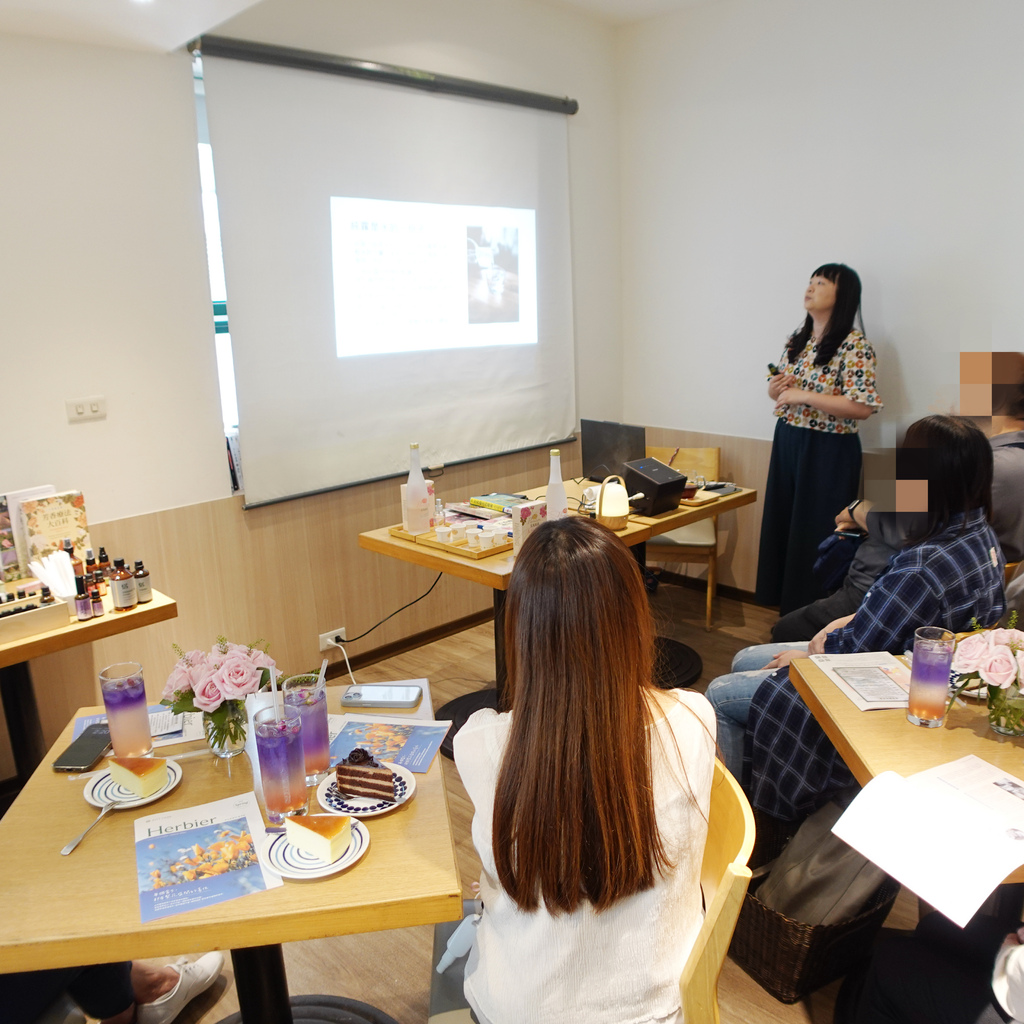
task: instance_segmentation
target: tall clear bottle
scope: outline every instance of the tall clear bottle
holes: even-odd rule
[[[415,535],[429,532],[432,510],[430,506],[427,486],[420,465],[419,443],[410,443],[410,470],[406,487],[406,521],[408,532]]]
[[[550,449],[550,473],[546,492],[547,514],[547,520],[553,520],[568,516],[568,503],[560,465],[560,449]]]

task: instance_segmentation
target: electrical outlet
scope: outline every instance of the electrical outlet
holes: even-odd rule
[[[84,421],[105,419],[107,414],[105,396],[91,396],[65,401],[67,419],[70,424]]]
[[[345,641],[347,638],[345,627],[340,627],[332,631],[320,634],[319,639],[319,650],[322,652],[333,649],[335,638],[340,637],[341,641]]]

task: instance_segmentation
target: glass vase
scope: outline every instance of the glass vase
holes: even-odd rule
[[[212,712],[203,712],[203,725],[206,738],[212,752],[217,757],[230,758],[242,753],[245,747],[248,721],[244,701],[235,699],[223,700],[219,708]]]
[[[990,728],[1000,735],[1017,736],[1024,735],[1024,696],[1020,693],[1019,683],[1015,682],[1005,689],[995,686],[988,686],[988,713]]]

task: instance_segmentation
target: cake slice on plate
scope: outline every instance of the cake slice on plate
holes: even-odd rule
[[[339,762],[336,767],[336,785],[339,792],[345,795],[363,797],[375,800],[395,802],[393,774],[390,768],[382,765],[365,748],[354,748],[345,759]]]
[[[286,840],[297,848],[330,865],[338,860],[350,845],[352,818],[346,815],[321,814],[285,817]]]
[[[139,798],[145,798],[157,792],[167,784],[168,778],[167,760],[163,758],[139,757],[112,757],[109,761],[109,768],[112,780],[116,783],[128,789]]]

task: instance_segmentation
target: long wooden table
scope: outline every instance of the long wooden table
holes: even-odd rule
[[[114,613],[110,608],[102,617],[79,622],[70,620],[65,625],[18,640],[0,643],[0,693],[19,781],[23,786],[45,755],[45,746],[28,661],[34,658],[119,634],[143,626],[177,617],[177,605],[173,599],[155,590],[152,600],[125,612]]]
[[[907,723],[905,709],[860,711],[811,659],[802,658],[791,661],[789,678],[859,783],[863,785],[884,771],[893,771],[904,777],[973,754],[1018,777],[1024,776],[1024,738],[999,736],[990,729],[984,703],[971,701],[951,709],[942,728],[924,728]],[[1024,868],[1019,868],[1006,881],[1024,881]]]
[[[455,920],[462,916],[462,898],[440,765],[437,758],[428,773],[418,776],[414,798],[391,814],[366,820],[371,840],[367,854],[348,870],[329,878],[306,882],[285,881],[282,887],[144,924],[140,920],[133,827],[135,817],[187,808],[252,789],[252,770],[245,754],[225,762],[210,755],[181,761],[183,780],[173,792],[150,806],[109,813],[68,857],[58,851],[91,823],[99,811],[83,799],[84,781],[70,781],[47,766],[38,768],[0,823],[0,907],[0,971],[6,972],[198,952],[231,947],[240,1004],[244,1021],[277,1024],[291,1020],[280,943],[292,941]],[[54,757],[71,741],[71,722],[51,750]],[[176,750],[202,748],[200,742],[160,750],[172,758]],[[329,691],[332,712],[337,711],[337,698]],[[87,707],[79,715],[102,710]]]

